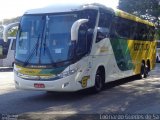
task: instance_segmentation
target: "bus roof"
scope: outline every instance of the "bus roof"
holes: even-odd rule
[[[103,5],[98,3],[84,4],[76,3],[74,4],[61,4],[51,5],[43,8],[33,9],[26,11],[25,14],[40,14],[51,13],[66,12],[77,11],[87,9],[95,9],[99,10],[97,9],[102,8],[106,9],[111,12],[114,12],[114,10]]]
[[[116,16],[122,17],[123,18],[132,20],[138,22],[152,26],[155,26],[153,23],[146,20],[144,20],[138,17],[123,11],[118,9],[116,9],[115,12]]]
[[[66,12],[77,11],[87,9],[96,9],[98,10],[100,8],[105,9],[112,13],[112,14],[116,14],[114,15],[127,19],[142,23],[152,26],[156,26],[154,24],[146,20],[144,20],[140,18],[135,16],[123,11],[118,9],[114,10],[104,5],[98,3],[84,4],[76,3],[73,3],[69,4],[56,4],[48,6],[43,8],[33,9],[26,11],[25,14],[40,14],[51,13]]]

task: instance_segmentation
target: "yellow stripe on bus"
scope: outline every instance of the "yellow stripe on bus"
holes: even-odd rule
[[[152,26],[156,26],[154,24],[146,20],[142,20],[141,18],[135,16],[125,12],[121,10],[116,9],[118,10],[114,11],[116,12],[116,15],[123,18],[132,20],[138,22],[146,24]]]

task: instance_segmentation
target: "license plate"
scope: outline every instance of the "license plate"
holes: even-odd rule
[[[36,88],[45,88],[45,85],[42,83],[35,83],[34,86]]]

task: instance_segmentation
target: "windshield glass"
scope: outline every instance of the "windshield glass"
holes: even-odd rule
[[[19,29],[19,33],[17,38],[16,47],[16,59],[20,60],[21,61],[25,62],[26,60],[29,56],[33,57],[33,59],[31,59],[31,63],[36,63],[38,60],[38,52],[37,54],[38,50],[38,46],[40,45],[40,42],[39,42],[42,36],[44,26],[45,22],[45,20],[43,16],[37,15],[39,16],[23,16],[21,20],[20,28]]]
[[[61,62],[69,60],[73,58],[74,57],[73,53],[74,49],[75,46],[71,40],[71,28],[74,22],[79,19],[91,19],[91,24],[93,21],[94,25],[93,24],[89,27],[91,27],[95,26],[95,21],[96,21],[95,17],[93,20],[92,16],[96,16],[97,12],[92,12],[95,14],[91,15],[90,14],[90,9],[87,13],[86,11],[68,13],[64,14],[55,14],[29,15],[25,15],[22,17],[19,29],[16,45],[16,54],[15,59],[18,61],[29,64],[48,64]]]
[[[44,37],[42,54],[41,59],[42,57],[42,63],[46,63],[53,62],[55,63],[68,60],[69,59],[71,59],[71,55],[69,55],[69,50],[72,49],[71,38],[71,33],[70,33],[72,25],[77,19],[77,15],[75,14],[67,14],[63,15],[48,15],[46,19],[46,30]]]

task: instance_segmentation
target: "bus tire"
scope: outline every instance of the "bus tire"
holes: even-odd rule
[[[12,64],[12,67],[14,67],[14,61]]]
[[[95,84],[93,88],[94,92],[94,93],[98,93],[98,92],[102,91],[103,87],[104,87],[105,79],[105,72],[104,67],[100,67],[97,71],[95,77]]]
[[[150,60],[147,60],[147,69],[149,73],[151,71],[150,64]]]
[[[144,62],[141,63],[141,68],[139,76],[140,79],[146,78],[148,74],[148,70],[146,69],[148,69]]]
[[[156,59],[156,63],[159,63],[159,60],[157,56]]]

